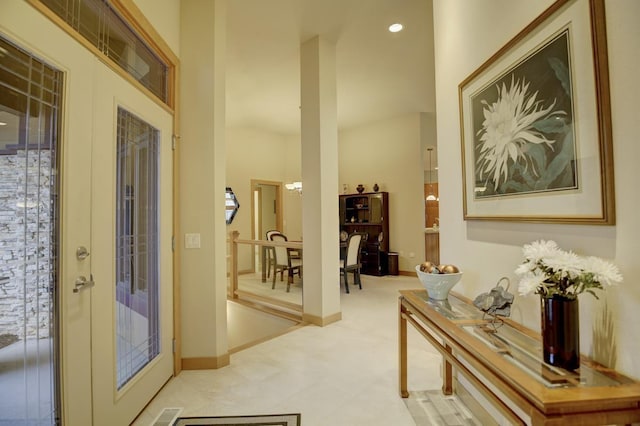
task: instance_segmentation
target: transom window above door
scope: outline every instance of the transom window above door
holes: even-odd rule
[[[163,102],[169,106],[169,67],[145,41],[135,32],[106,0],[40,0],[40,2],[61,18],[76,32],[98,49],[107,57],[150,91]]]

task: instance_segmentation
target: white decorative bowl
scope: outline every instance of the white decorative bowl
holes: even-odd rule
[[[430,299],[439,300],[447,300],[450,291],[460,280],[462,276],[462,272],[445,274],[439,274],[427,273],[420,270],[420,264],[415,267],[419,279],[426,290]]]

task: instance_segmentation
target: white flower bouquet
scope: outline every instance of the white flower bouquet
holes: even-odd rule
[[[572,252],[560,249],[554,241],[539,240],[523,246],[524,262],[514,271],[520,277],[519,290],[520,295],[538,294],[548,299],[555,295],[571,300],[576,299],[579,294],[587,292],[598,298],[593,289],[599,289],[622,282],[623,278],[618,269],[615,265],[600,258],[591,256],[583,257]]]

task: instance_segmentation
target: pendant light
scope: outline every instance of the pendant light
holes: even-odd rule
[[[426,198],[426,201],[435,201],[437,197],[433,194],[432,181],[432,154],[433,148],[429,147],[427,149],[429,153],[429,190],[428,194]]]

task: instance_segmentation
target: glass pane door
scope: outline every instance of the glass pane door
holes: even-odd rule
[[[158,260],[158,233],[159,145],[158,130],[122,108],[118,108],[116,211],[116,308],[117,358],[117,389],[125,384],[160,352],[158,290],[159,275]]]
[[[97,67],[94,87],[92,165],[91,235],[92,259],[91,271],[96,285],[91,290],[91,341],[93,426],[130,424],[171,376],[173,371],[172,334],[172,195],[172,153],[171,149],[172,115],[106,67]]]
[[[57,424],[58,410],[58,392],[57,361],[54,356],[57,346],[57,222],[58,216],[57,193],[57,140],[60,94],[62,90],[62,74],[38,59],[4,39],[0,38],[0,377],[0,424],[19,424],[50,425]]]

